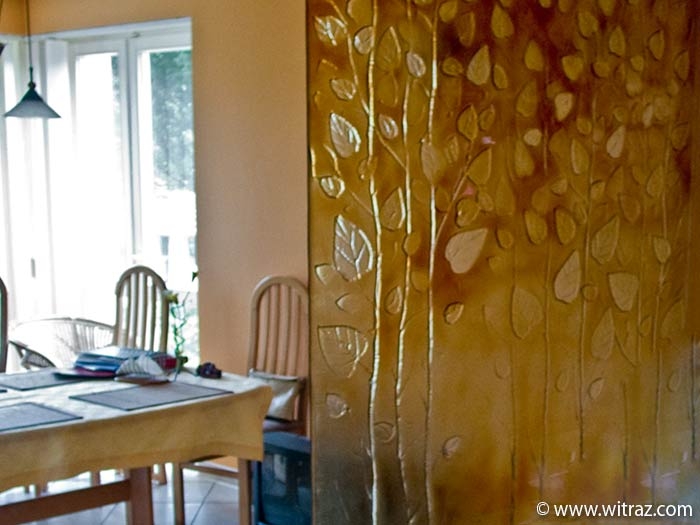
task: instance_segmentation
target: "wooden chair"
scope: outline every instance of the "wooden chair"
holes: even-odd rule
[[[7,361],[8,339],[8,302],[9,302],[7,289],[2,279],[0,277],[0,373],[4,373],[6,371]]]
[[[116,299],[116,318],[113,343],[119,346],[146,350],[163,351],[167,350],[169,319],[169,309],[168,292],[165,282],[162,277],[149,267],[139,265],[130,268],[123,272],[118,281],[115,289]]]
[[[137,265],[125,270],[119,278],[115,289],[116,299],[116,318],[114,330],[113,344],[124,347],[163,352],[167,351],[169,320],[169,293],[164,280],[157,272],[147,266]],[[160,484],[167,483],[165,465],[157,465],[152,478]]]
[[[266,373],[272,376],[271,381],[286,381],[298,377],[300,387],[298,395],[294,398],[290,419],[265,418],[263,432],[284,431],[305,434],[307,430],[308,396],[307,380],[309,367],[308,360],[308,290],[299,280],[290,277],[274,276],[264,278],[256,287],[252,297],[248,360],[248,370]],[[183,469],[192,469],[239,479],[239,524],[244,525],[250,524],[251,496],[250,461],[238,458],[238,470],[209,461],[216,458],[201,458],[188,462],[173,465],[173,492],[175,508],[175,524],[184,524],[184,506]]]

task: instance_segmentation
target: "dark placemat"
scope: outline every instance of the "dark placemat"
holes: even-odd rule
[[[47,424],[63,422],[72,420],[81,419],[81,417],[59,410],[35,403],[29,402],[25,402],[12,405],[0,407],[0,432],[10,430]]]
[[[118,390],[114,390],[71,396],[71,398],[128,411],[133,410],[200,398],[232,393],[231,391],[183,383],[170,382],[161,384],[136,386]]]
[[[9,374],[0,374],[0,386],[22,391],[48,387],[58,386],[64,384],[83,380],[83,378],[77,377],[59,377],[54,373],[56,369],[50,368],[40,370]]]

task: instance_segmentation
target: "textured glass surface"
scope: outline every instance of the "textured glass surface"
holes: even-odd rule
[[[697,361],[688,311],[692,291],[686,286],[698,262],[691,259],[691,110],[693,95],[690,30],[697,9],[694,2],[623,0],[444,0],[307,0],[311,298],[315,524],[454,524],[554,523],[536,515],[537,502],[581,504],[691,504],[700,514]],[[619,518],[598,518],[595,523],[620,523]]]

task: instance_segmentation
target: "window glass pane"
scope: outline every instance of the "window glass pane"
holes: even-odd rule
[[[191,278],[197,266],[191,240],[196,237],[196,211],[195,206],[192,93],[191,74],[191,51],[187,49],[144,50],[139,57],[139,69],[140,173],[142,193],[142,241],[141,248],[143,257],[163,275],[170,289],[178,293],[181,307],[177,313],[185,319],[173,319],[173,325],[182,324],[186,352],[193,356],[197,354],[198,340],[196,282]]]

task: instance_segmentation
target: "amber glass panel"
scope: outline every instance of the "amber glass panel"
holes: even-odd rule
[[[698,17],[694,1],[596,0],[444,0],[307,0],[312,368],[315,517],[316,524],[498,524],[555,521],[554,504],[688,504],[700,515],[697,437],[699,392],[693,330],[688,325],[691,290],[687,285],[697,264],[690,256],[693,222],[691,191],[693,82],[691,21]],[[551,505],[548,518],[538,517],[538,501]],[[595,523],[621,523],[618,515]]]

